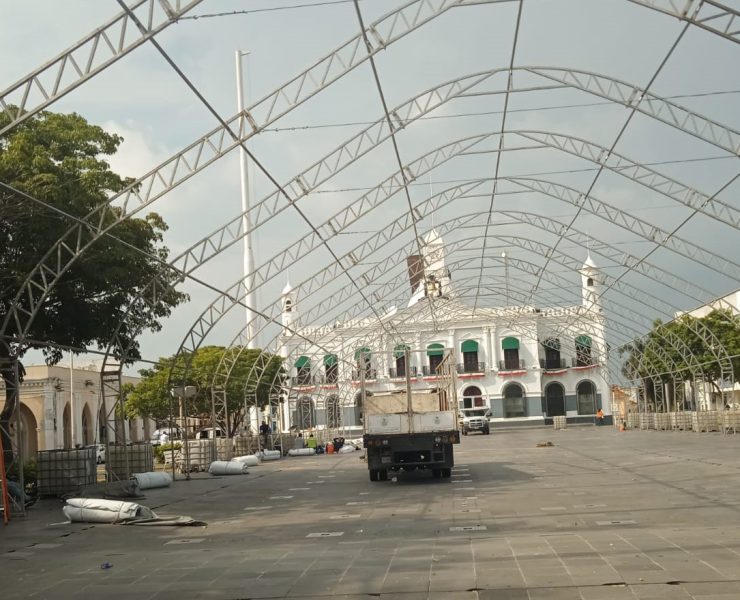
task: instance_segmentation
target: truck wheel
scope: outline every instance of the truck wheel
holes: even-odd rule
[[[379,477],[379,471],[372,468],[369,472],[369,477],[372,482],[378,481]]]
[[[384,469],[379,471],[379,480],[382,481],[387,481],[388,479],[388,471]]]
[[[442,477],[446,478],[450,478],[451,476],[451,468],[444,468],[441,470],[442,476]]]

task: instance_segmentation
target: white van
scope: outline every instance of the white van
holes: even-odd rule
[[[227,437],[225,433],[222,429],[218,428],[205,428],[196,432],[195,439],[207,439],[222,438]]]

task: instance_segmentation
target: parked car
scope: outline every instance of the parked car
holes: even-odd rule
[[[226,436],[225,432],[219,428],[215,429],[211,427],[199,430],[195,434],[195,439],[207,439],[222,438]]]
[[[106,455],[106,448],[105,444],[96,444],[96,464],[104,464]]]
[[[165,428],[157,429],[153,432],[149,443],[153,446],[158,446],[163,443],[167,443],[171,441],[176,441],[181,439],[181,430],[176,427],[174,428]]]

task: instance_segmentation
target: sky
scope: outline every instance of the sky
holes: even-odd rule
[[[327,242],[339,257],[408,212],[408,206],[466,182],[481,180],[480,187],[418,221],[417,231],[446,227],[445,242],[460,248],[449,254],[454,280],[461,288],[482,279],[503,291],[505,274],[500,254],[539,265],[573,283],[571,287],[540,282],[522,272],[510,273],[512,289],[522,289],[522,299],[541,306],[578,303],[579,273],[531,249],[534,240],[582,261],[589,249],[598,265],[624,285],[605,291],[605,303],[635,316],[629,327],[644,330],[653,318],[663,318],[737,289],[737,229],[689,209],[666,195],[627,178],[626,162],[644,165],[737,209],[740,182],[722,189],[738,172],[738,155],[626,107],[552,80],[568,70],[580,70],[580,82],[593,72],[666,98],[737,132],[740,128],[740,45],[683,22],[626,0],[525,0],[454,7],[380,51],[375,57],[376,74],[366,60],[249,139],[247,146],[270,176],[250,167],[250,197],[255,204],[276,190],[273,180],[287,186],[298,174],[384,116],[383,102],[391,109],[449,81],[496,70],[463,96],[452,99],[395,133],[396,147],[387,139],[254,231],[253,244],[258,267],[342,211],[398,171],[398,158],[407,166],[435,149],[467,138],[468,149],[433,168],[385,201],[355,220]],[[243,63],[248,106],[268,95],[361,32],[354,2],[317,0],[205,0],[155,39],[217,114],[226,119],[236,114],[235,51],[249,52]],[[50,110],[77,113],[125,139],[111,166],[124,176],[141,177],[219,125],[216,118],[150,43],[144,44],[53,104]],[[121,11],[115,0],[0,1],[0,88],[7,88]],[[404,275],[405,255],[414,249],[414,232],[409,229],[308,297],[298,299],[302,310],[322,326],[351,313],[369,316],[401,304],[410,292]],[[169,225],[165,241],[173,258],[241,213],[238,153],[231,152],[155,201],[142,212],[157,211]],[[152,360],[175,353],[219,290],[229,290],[242,276],[242,249],[238,243],[192,272],[205,285],[188,279],[181,288],[191,295],[156,334],[145,332],[141,339],[143,357]],[[535,179],[569,187],[667,231],[680,227],[675,236],[721,257],[711,268],[666,249],[609,220],[529,188]],[[288,279],[296,287],[335,260],[324,245],[291,261],[285,269],[273,270],[257,293],[258,309],[272,312]],[[548,133],[578,139],[612,150],[609,161],[624,167],[621,174],[552,146]],[[235,308],[216,324],[204,343],[231,344],[244,324],[244,308]],[[365,26],[407,3],[398,0],[362,0],[358,3]],[[617,251],[660,267],[662,276],[626,271]],[[526,215],[542,215],[565,231],[587,235],[562,237],[522,221]],[[355,291],[348,302],[323,312],[321,305],[348,285]],[[455,264],[483,255],[484,268],[467,266],[455,274]],[[273,347],[277,327],[267,327],[259,344]],[[502,292],[479,299],[486,307],[504,304]],[[386,265],[375,279],[366,282],[360,275],[378,264]],[[453,219],[477,213],[472,225],[458,226]],[[382,282],[394,282],[389,295],[375,295]]]

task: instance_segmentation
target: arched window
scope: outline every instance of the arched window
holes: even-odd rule
[[[309,358],[305,356],[301,356],[296,360],[295,365],[297,372],[296,383],[299,385],[305,385],[310,383],[311,379],[311,363]]]
[[[461,348],[463,359],[463,372],[467,373],[481,372],[485,369],[479,363],[479,355],[478,357],[479,347],[478,342],[474,340],[467,340],[462,343]]]
[[[404,344],[400,344],[395,346],[394,350],[395,370],[391,374],[392,377],[406,377],[406,361],[405,350],[410,349],[408,345]]]
[[[284,305],[284,312],[291,312],[292,310],[292,304],[290,300],[288,299],[286,299]]]
[[[502,347],[504,354],[504,359],[500,365],[500,370],[517,370],[523,367],[522,366],[519,357],[519,340],[514,337],[507,337],[502,340]]]
[[[481,389],[476,386],[468,386],[463,391],[462,408],[467,409],[486,406],[482,395]]]
[[[303,396],[298,399],[296,407],[296,425],[301,429],[308,429],[314,427],[316,422],[314,411],[314,404],[312,399],[308,396]]]
[[[587,279],[587,287],[592,287],[594,284],[594,279],[590,277],[588,278]]]
[[[596,412],[596,388],[592,381],[581,381],[576,388],[577,405],[578,415],[594,415]]]
[[[443,359],[443,355],[444,345],[437,343],[432,343],[427,346],[427,354],[429,362],[429,375],[437,375],[437,370]]]
[[[338,379],[338,362],[336,354],[328,354],[323,357],[323,361],[325,370],[325,377],[327,383],[337,383]]]
[[[335,395],[330,395],[326,401],[326,420],[328,428],[337,428],[341,426],[341,409],[339,396]]]
[[[355,351],[356,371],[354,379],[358,380],[362,378],[361,372],[364,371],[364,379],[374,379],[374,373],[371,364],[372,355],[370,349],[366,347],[362,347]]]
[[[560,342],[558,338],[551,338],[546,339],[543,343],[545,354],[544,364],[540,366],[546,369],[559,369],[565,366],[561,361],[560,346]]]
[[[587,366],[592,364],[592,341],[590,337],[586,335],[579,335],[575,340],[576,362],[576,366]]]
[[[545,397],[546,413],[547,417],[562,416],[566,414],[565,405],[565,394],[563,386],[559,383],[549,383],[545,389]]]
[[[526,407],[524,395],[524,392],[521,386],[512,383],[506,386],[503,391],[503,409],[505,418],[513,418],[526,416]]]

